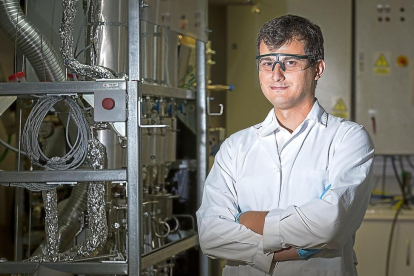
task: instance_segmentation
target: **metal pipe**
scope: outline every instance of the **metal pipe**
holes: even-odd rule
[[[15,247],[14,256],[15,261],[20,261],[23,257],[23,250],[22,252],[23,244],[23,220],[22,215],[23,217],[24,201],[24,191],[20,188],[16,188],[15,191],[15,232],[14,243]],[[19,111],[19,115],[17,120],[16,120],[19,126],[18,136],[16,138],[17,147],[20,152],[21,146],[22,122],[22,101],[20,98],[17,102],[17,106]],[[17,171],[20,171],[21,167],[21,162],[20,155],[18,152],[17,167]]]
[[[141,25],[140,14],[141,10],[140,5],[141,0],[128,0],[128,70],[129,80],[127,83],[128,100],[127,107],[128,112],[127,131],[128,142],[127,165],[127,183],[128,209],[127,213],[128,221],[128,275],[132,276],[141,274],[142,236],[143,231],[142,226],[142,205],[143,201],[142,188],[142,176],[140,172],[142,167],[140,155],[141,149],[141,130],[138,126],[138,107],[141,88],[139,81],[141,77],[140,66],[141,59],[140,46],[140,23]]]
[[[52,190],[42,191],[42,196],[44,204],[45,214],[45,227],[46,239],[45,237],[46,245],[46,250],[42,251],[44,255],[39,257],[35,257],[35,259],[39,259],[42,261],[56,261],[58,257],[60,240],[59,237],[58,217],[57,198],[57,193],[56,189],[50,189]]]
[[[207,109],[206,78],[206,59],[205,55],[206,47],[204,41],[196,40],[196,59],[197,79],[196,78],[197,85],[197,94],[196,98],[197,110],[197,146],[198,144],[197,153],[197,203],[200,207],[202,199],[204,184],[207,174],[207,124]],[[209,276],[209,260],[200,250],[200,276]]]
[[[0,26],[15,42],[19,48],[30,62],[34,69],[39,80],[44,81],[65,81],[64,68],[61,59],[48,41],[42,37],[41,33],[27,18],[22,11],[18,0],[0,0]]]
[[[129,263],[128,270],[128,275],[140,275],[141,265],[142,225],[142,204],[143,200],[142,195],[142,177],[140,172],[141,168],[141,161],[139,157],[141,147],[139,138],[142,133],[138,127],[137,111],[138,97],[138,82],[134,81],[128,81],[128,93],[129,97],[128,106],[127,137],[128,137],[127,170],[127,183],[128,209],[127,213],[128,217],[128,259]],[[139,28],[128,28],[131,29],[140,29]]]

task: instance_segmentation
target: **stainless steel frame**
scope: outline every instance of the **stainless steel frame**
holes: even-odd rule
[[[53,94],[55,95],[80,93],[85,94],[92,94],[97,90],[109,90],[115,92],[125,92],[127,84],[124,80],[105,80],[99,81],[68,82],[47,82],[49,83],[36,82],[20,83],[17,85],[13,83],[0,83],[1,96],[16,96],[38,94]],[[178,88],[169,87],[157,85],[141,84],[142,92],[143,95],[159,96],[196,100],[196,95],[195,91]]]
[[[201,206],[204,184],[207,174],[208,155],[207,154],[207,113],[206,74],[205,75],[206,69],[206,46],[204,42],[197,40],[196,45],[197,51],[196,55],[197,77],[197,100],[196,98],[197,106],[197,143],[198,147],[197,158],[197,185],[198,189],[197,198],[198,206]],[[200,265],[199,270],[201,276],[209,276],[209,258],[200,252],[199,261]]]
[[[10,172],[0,171],[0,183],[32,183],[55,182],[75,182],[86,181],[90,182],[97,181],[127,181],[127,170],[121,170],[85,170],[63,171],[22,171]]]
[[[79,262],[57,263],[41,263],[43,264],[27,262],[8,262],[0,263],[0,274],[33,274],[42,266],[46,268],[58,271],[76,274],[103,275],[138,275],[135,271],[133,274],[130,270],[131,266],[130,262],[113,261],[111,262],[102,262],[98,263],[94,262]],[[198,237],[197,235],[175,242],[146,255],[142,256],[141,263],[141,269],[144,269],[150,266],[158,263],[190,248],[198,245]]]
[[[6,83],[0,84],[0,95],[16,95],[21,96],[35,94],[91,94],[96,90],[110,90],[127,93],[127,136],[128,140],[127,155],[127,169],[115,170],[102,170],[48,171],[0,172],[0,183],[36,182],[59,182],[68,184],[79,181],[126,181],[128,196],[128,262],[104,262],[42,263],[42,264],[23,262],[0,262],[0,274],[35,273],[40,265],[54,270],[79,274],[100,274],[139,275],[142,269],[163,260],[173,255],[198,245],[198,237],[194,236],[180,241],[142,257],[141,247],[142,227],[142,178],[139,172],[141,165],[140,155],[141,149],[141,133],[138,122],[138,100],[143,94],[143,88],[150,95],[164,96],[188,99],[196,99],[198,108],[198,129],[197,133],[198,155],[198,176],[197,185],[199,190],[198,205],[201,201],[201,195],[207,170],[207,143],[206,90],[205,59],[205,42],[197,40],[197,95],[192,91],[181,89],[146,85],[142,85],[140,81],[140,18],[141,0],[128,0],[128,7],[128,77],[128,81],[122,80],[109,80],[78,82],[36,83],[20,83],[16,84]],[[208,275],[208,263],[203,256],[202,267],[203,275]]]

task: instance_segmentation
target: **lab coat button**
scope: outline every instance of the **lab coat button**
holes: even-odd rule
[[[280,169],[277,167],[276,167],[273,169],[277,172],[280,172]]]

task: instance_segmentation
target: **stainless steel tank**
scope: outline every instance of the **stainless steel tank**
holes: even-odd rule
[[[118,76],[122,76],[126,74],[127,66],[127,46],[128,31],[127,27],[128,9],[128,0],[100,0],[96,1],[92,1],[89,10],[88,30],[87,34],[89,39],[94,42],[89,52],[89,57],[92,65],[97,65],[105,67],[117,72]]]
[[[141,21],[141,43],[142,65],[142,81],[149,83],[153,83],[154,79],[153,61],[154,55],[154,38],[153,40],[154,32],[154,25],[145,21]]]
[[[96,130],[97,134],[97,139],[106,147],[107,155],[107,169],[118,169],[122,168],[126,166],[126,149],[122,147],[121,141],[118,136],[116,132],[110,128],[106,129],[100,129]]]

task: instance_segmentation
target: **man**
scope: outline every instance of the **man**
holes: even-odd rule
[[[372,166],[374,151],[371,139],[362,126],[327,114],[315,98],[316,83],[325,70],[323,38],[320,28],[305,18],[289,15],[272,20],[264,25],[259,33],[257,41],[257,60],[261,90],[274,107],[262,123],[236,133],[225,141],[216,156],[214,165],[205,183],[202,205],[197,213],[200,243],[203,252],[209,256],[223,258],[229,260],[222,275],[357,275],[356,268],[357,261],[353,249],[355,234],[362,221],[370,198]]]

